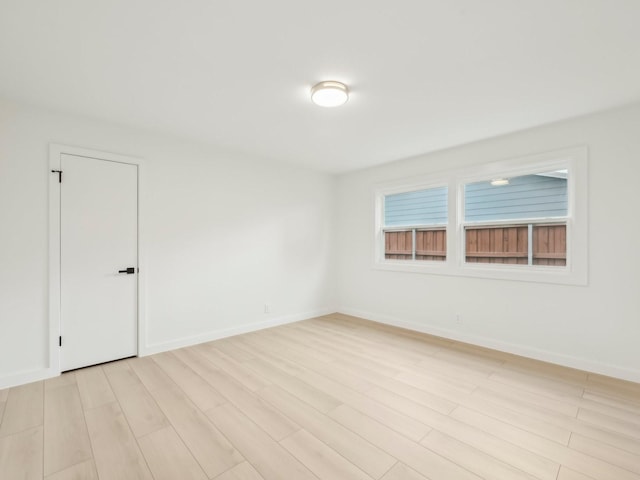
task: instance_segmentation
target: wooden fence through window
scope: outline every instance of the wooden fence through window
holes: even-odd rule
[[[415,238],[416,242],[415,253],[415,260],[444,261],[446,258],[446,229],[437,229],[421,230],[415,229]],[[390,259],[405,260],[409,260],[413,259],[413,240],[414,230],[385,232],[385,258]]]
[[[466,262],[471,263],[529,264],[529,229],[531,228],[532,245],[531,264],[538,265],[566,266],[566,224],[534,224],[530,225],[466,227],[465,231],[466,241]],[[419,260],[442,261],[446,260],[446,229],[417,230],[410,230],[385,232],[385,258],[396,260]],[[415,252],[412,246],[415,231]]]

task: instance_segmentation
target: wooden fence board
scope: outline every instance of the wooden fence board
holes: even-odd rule
[[[506,226],[496,226],[468,227],[465,232],[466,263],[481,263],[528,264],[528,225],[508,225]],[[546,224],[544,225],[533,225],[533,265],[539,265],[566,266],[566,224]],[[416,230],[415,260],[438,261],[446,261],[446,229],[430,229],[428,230]],[[401,231],[385,232],[385,259],[412,260],[412,230]]]

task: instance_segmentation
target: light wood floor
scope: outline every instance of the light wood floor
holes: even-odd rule
[[[0,478],[61,480],[192,479],[239,480],[374,479],[393,480],[456,479],[640,480],[640,385],[519,358],[336,314],[148,357],[126,360],[69,373],[57,378],[0,391]]]

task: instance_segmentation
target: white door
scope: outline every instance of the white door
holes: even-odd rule
[[[64,154],[61,158],[62,181],[61,190],[61,370],[65,371],[86,366],[137,355],[137,195],[138,171],[136,165]]]

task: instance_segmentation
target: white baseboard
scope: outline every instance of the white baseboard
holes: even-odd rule
[[[338,312],[376,322],[449,339],[488,348],[499,351],[559,365],[629,381],[640,383],[640,370],[595,361],[588,359],[540,349],[524,345],[505,342],[487,337],[442,328],[424,324],[406,321],[399,318],[374,313],[348,307],[339,307]]]
[[[0,377],[0,390],[3,389],[21,385],[54,377],[60,374],[53,368],[42,367],[43,368],[24,371],[11,374]]]
[[[329,314],[335,312],[335,308],[325,308],[317,310],[303,313],[282,316],[264,321],[251,323],[233,327],[215,330],[193,336],[183,337],[179,339],[147,345],[143,352],[139,352],[139,356],[144,356],[194,345],[228,337],[291,323]]]

